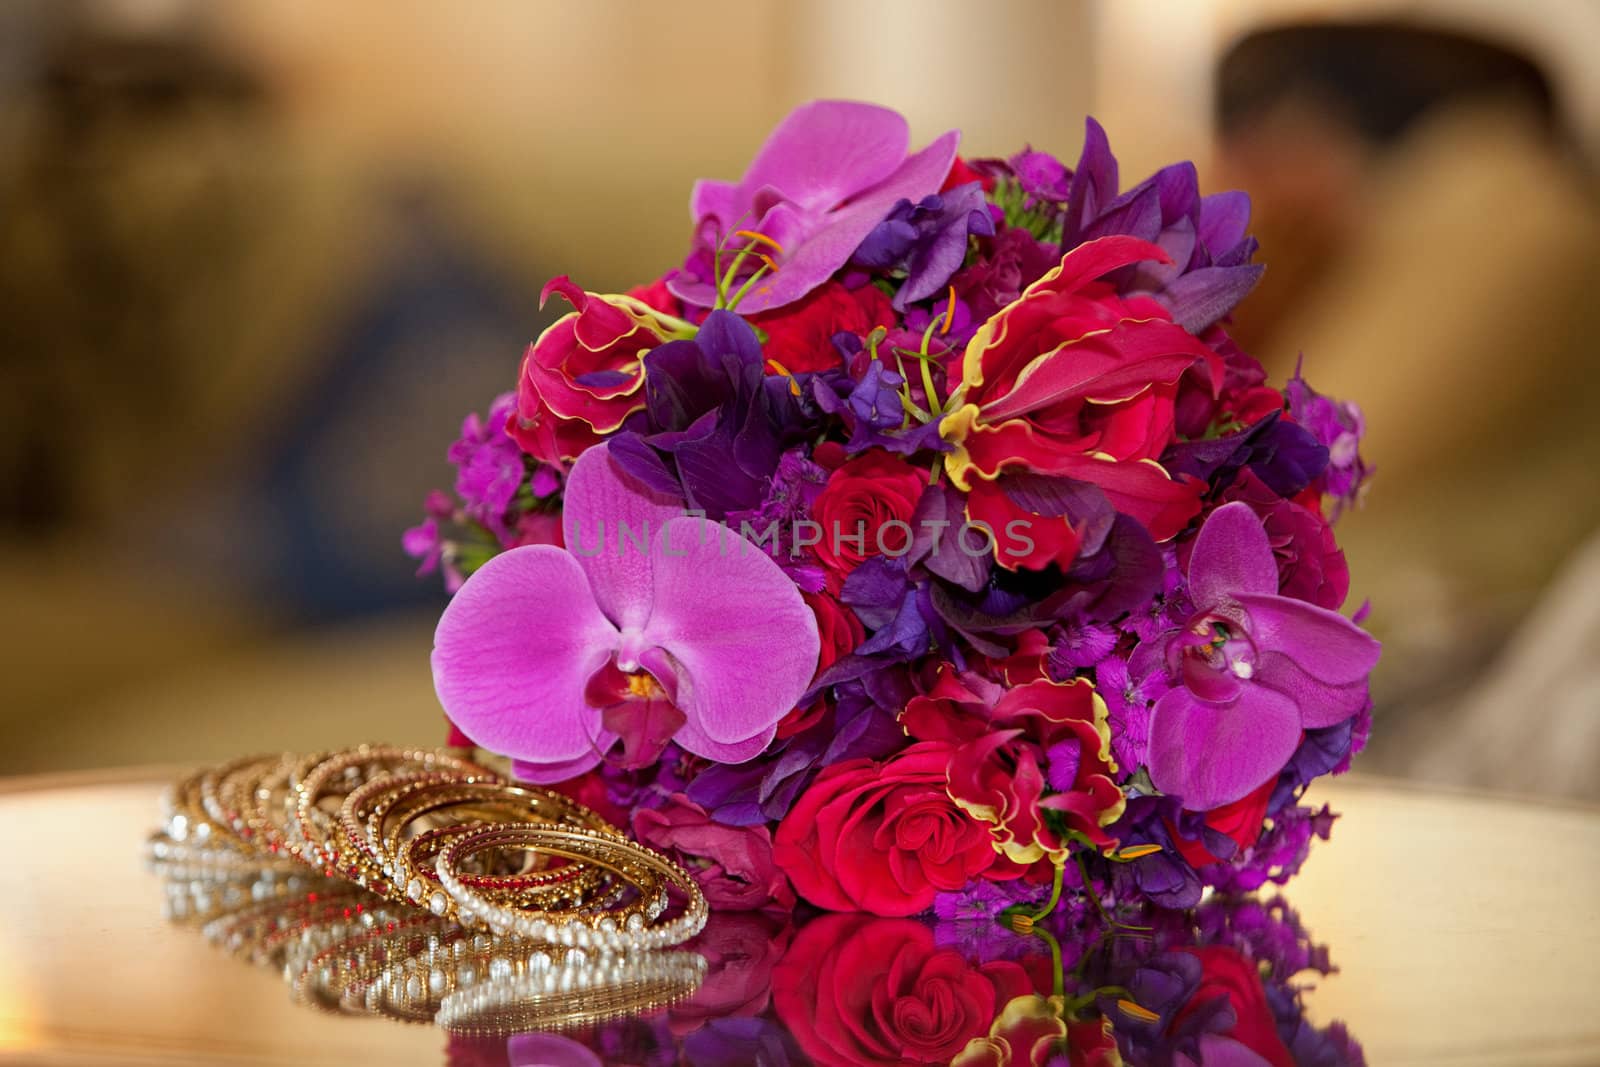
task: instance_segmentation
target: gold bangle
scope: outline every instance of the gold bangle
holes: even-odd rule
[[[361,785],[373,771],[389,774],[417,771],[426,773],[444,767],[475,779],[500,780],[495,773],[447,752],[382,745],[364,745],[322,758],[311,756],[299,762],[289,779],[290,792],[286,800],[286,842],[292,853],[309,865],[331,874],[341,874],[341,856],[330,824],[336,816],[318,807],[324,797],[344,796]]]
[[[481,827],[463,833],[441,850],[435,862],[444,896],[455,907],[463,925],[483,924],[498,934],[510,934],[569,947],[622,951],[664,948],[686,940],[702,930],[709,911],[701,888],[682,868],[665,857],[613,832],[577,827],[506,824]],[[461,862],[483,851],[507,848],[520,849],[598,865],[614,872],[641,892],[635,907],[584,912],[536,912],[501,906],[461,880]],[[679,915],[667,922],[651,925],[668,909],[667,887],[675,888],[687,902]]]

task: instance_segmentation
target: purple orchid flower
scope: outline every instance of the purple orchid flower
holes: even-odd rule
[[[563,517],[566,550],[543,544],[513,549],[488,560],[462,587],[439,620],[432,661],[437,694],[450,717],[475,744],[515,758],[519,775],[536,782],[561,781],[597,765],[618,739],[624,740],[624,764],[641,767],[655,758],[669,739],[691,753],[719,763],[740,763],[762,752],[813,677],[820,647],[816,621],[797,589],[766,553],[725,526],[685,515],[680,503],[629,478],[602,447],[581,454],[568,476]]]
[[[751,314],[784,306],[806,295],[841,269],[867,236],[901,199],[916,201],[939,190],[955,157],[960,132],[948,131],[920,152],[908,156],[910,130],[904,118],[890,109],[848,101],[816,101],[797,108],[775,129],[738,183],[707,179],[696,182],[691,198],[691,215],[696,227],[696,248],[682,272],[667,284],[672,293],[690,306],[713,307],[717,299],[717,279],[712,276],[712,250],[721,241],[726,251],[736,230],[755,231],[779,247],[774,256],[778,270],[755,287],[739,307],[742,313]]]
[[[1153,784],[1165,794],[1181,796],[1188,810],[1208,811],[1243,797],[1278,774],[1294,754],[1305,730],[1331,726],[1355,715],[1367,702],[1367,679],[1380,654],[1380,644],[1343,615],[1279,594],[1277,568],[1265,529],[1247,503],[1233,502],[1213,511],[1198,533],[1187,573],[1194,613],[1183,626],[1136,650],[1135,659],[1157,656],[1175,687],[1157,700],[1151,714],[1149,771]]]

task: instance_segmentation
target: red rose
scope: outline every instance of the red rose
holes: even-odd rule
[[[966,349],[963,366],[965,404],[944,419],[942,434],[956,446],[945,465],[958,488],[980,495],[968,506],[1000,533],[1010,520],[1025,520],[1041,528],[1071,526],[1059,511],[1034,514],[991,485],[1006,470],[1061,476],[1098,485],[1116,509],[1140,521],[1158,541],[1173,537],[1197,514],[1204,485],[1196,479],[1175,480],[1155,462],[1175,438],[1175,403],[1180,377],[1199,360],[1211,368],[1213,380],[1221,374],[1221,356],[1172,321],[1168,312],[1151,298],[1120,298],[1108,283],[1095,280],[1110,271],[1145,260],[1168,258],[1157,246],[1130,237],[1106,237],[1081,245],[979,329]],[[1045,556],[999,557],[1003,567],[1038,567],[1077,547],[1069,541],[1050,545]]]
[[[929,908],[938,892],[960,889],[999,860],[984,827],[961,812],[944,789],[952,745],[926,742],[911,746],[885,762],[857,758],[830,766],[802,793],[776,832],[774,846],[778,866],[791,880],[800,896],[818,907],[836,911],[860,910],[883,916],[913,915]]]
[[[692,873],[713,908],[731,911],[773,908],[785,912],[796,903],[792,888],[775,864],[770,832],[765,825],[733,826],[713,821],[704,809],[681,794],[673,794],[660,808],[637,808],[630,823],[637,840],[676,859]]]
[[[865,640],[864,626],[854,612],[826,593],[802,592],[802,596],[816,617],[821,645],[817,671],[819,675],[841,657],[850,653]]]
[[[587,294],[563,275],[548,283],[541,295],[541,306],[554,291],[572,303],[576,309],[550,326],[526,351],[519,377],[516,408],[505,427],[524,452],[559,468],[618,428],[628,415],[645,406],[643,356],[685,326],[633,297]]]
[[[855,457],[834,470],[812,507],[813,516],[822,528],[816,553],[830,569],[846,574],[871,555],[903,553],[909,546],[912,530],[910,523],[922,493],[928,484],[927,471],[917,469],[896,456],[874,449]]]
[[[889,298],[874,286],[868,285],[852,290],[837,282],[828,282],[798,301],[773,312],[755,316],[750,320],[768,335],[763,350],[771,373],[791,374],[828,369],[842,365],[842,357],[831,341],[835,335],[844,331],[865,339],[877,326],[892,327],[897,320]]]
[[[974,169],[962,157],[956,156],[940,190],[941,193],[975,181],[981,182],[985,191],[992,191],[996,183],[994,178],[980,173]]]
[[[1251,793],[1231,803],[1207,812],[1204,819],[1206,826],[1231,838],[1242,849],[1254,845],[1262,832],[1268,804],[1277,783],[1274,777]],[[1187,862],[1197,868],[1220,861],[1206,846],[1202,838],[1184,838],[1169,821],[1169,834],[1176,848]]]
[[[1237,1019],[1232,1029],[1218,1036],[1230,1039],[1246,1047],[1274,1067],[1294,1067],[1294,1060],[1278,1033],[1275,1018],[1267,1001],[1265,990],[1255,963],[1233,948],[1222,946],[1203,946],[1183,950],[1201,961],[1202,975],[1199,985],[1186,1006],[1174,1016],[1171,1026],[1176,1031],[1188,1017],[1220,997],[1225,996]]]
[[[1046,857],[1064,858],[1070,839],[1055,827],[1058,823],[1103,849],[1115,843],[1102,828],[1115,821],[1124,808],[1124,796],[1115,783],[1116,766],[1111,757],[1106,705],[1086,680],[1059,683],[1046,679],[1004,689],[986,710],[988,731],[962,744],[950,759],[948,785],[950,796],[970,815],[991,824],[996,843],[1008,859],[1025,866]],[[1058,818],[1047,823],[1044,812],[1053,811]]]
[[[802,597],[812,609],[817,621],[821,647],[817,671],[819,675],[841,657],[851,652],[865,640],[865,630],[858,616],[826,592],[811,593],[802,591]],[[778,724],[776,738],[781,739],[789,737],[815,724],[827,710],[827,697],[819,697],[809,705],[795,708]]]
[[[972,1038],[986,1033],[1005,1003],[1034,991],[1023,966],[1009,960],[973,965],[954,949],[937,949],[931,929],[919,922],[858,915],[823,916],[802,929],[773,975],[773,1001],[779,1019],[795,1038],[803,1052],[822,1067],[889,1067],[949,1063]]]

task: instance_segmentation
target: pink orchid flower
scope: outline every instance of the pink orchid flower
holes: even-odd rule
[[[758,233],[769,242],[777,270],[739,306],[744,315],[782,307],[806,295],[842,268],[864,239],[902,198],[916,201],[939,190],[955,159],[960,132],[948,131],[919,152],[908,154],[911,133],[905,118],[890,109],[853,101],[821,100],[797,107],[773,132],[738,183],[703,178],[691,195],[691,215],[696,225],[698,247],[685,271],[668,281],[669,291],[689,305],[712,308],[717,298],[716,278],[710,276],[711,249],[718,241],[730,241],[742,230]]]
[[[563,519],[565,549],[539,544],[511,549],[487,561],[457,592],[438,623],[432,660],[436,692],[451,720],[477,745],[514,758],[519,776],[534,782],[562,781],[596,766],[620,738],[625,766],[652,762],[669,739],[704,759],[731,764],[750,759],[768,747],[780,719],[792,709],[813,678],[820,649],[816,620],[794,584],[761,549],[722,524],[687,515],[681,504],[646,488],[619,469],[602,445],[579,456],[566,480]]]

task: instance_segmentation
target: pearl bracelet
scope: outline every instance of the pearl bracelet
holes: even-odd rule
[[[682,868],[666,858],[613,832],[576,827],[527,825],[490,825],[465,832],[441,850],[435,862],[442,888],[458,906],[462,925],[482,924],[499,934],[510,934],[569,947],[590,948],[613,952],[657,949],[681,943],[699,932],[707,921],[708,907],[698,884]],[[607,867],[641,890],[641,907],[628,913],[622,925],[609,913],[548,913],[503,907],[463,880],[458,870],[464,860],[484,851],[507,848],[520,849]],[[666,885],[675,888],[688,902],[680,914],[667,922],[650,926],[667,909]],[[657,884],[653,892],[644,887]]]

